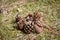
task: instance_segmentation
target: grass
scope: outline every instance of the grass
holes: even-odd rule
[[[44,13],[42,15],[43,16],[43,20],[46,21],[46,24],[53,27],[53,28],[56,28],[54,30],[58,31],[57,30],[60,30],[60,18],[59,17],[60,17],[59,15],[60,15],[60,12],[59,12],[60,11],[60,3],[59,0],[38,0],[38,1],[29,1],[27,3],[24,3],[20,5],[17,5],[17,4],[13,4],[13,6],[11,8],[8,7],[9,5],[7,5],[7,4],[9,4],[9,3],[11,4],[17,2],[18,1],[6,0],[6,5],[7,5],[7,8],[4,8],[7,9],[6,11],[8,12],[4,15],[2,13],[0,14],[0,36],[2,37],[0,38],[1,40],[20,40],[20,39],[23,40],[26,39],[27,40],[28,38],[27,36],[28,36],[28,34],[25,34],[20,31],[19,31],[13,27],[16,27],[15,19],[16,15],[19,13],[21,17],[21,16],[23,17],[26,16],[28,13],[33,13],[34,11],[38,11],[38,12]],[[60,40],[60,35],[58,34],[59,36],[55,35],[52,33],[51,32],[48,32],[46,31],[47,29],[44,29],[45,30],[44,33],[40,34],[37,37],[40,40]],[[20,37],[17,37],[17,35]],[[11,10],[10,9],[11,9]],[[4,12],[4,11],[3,11]],[[60,31],[59,31],[60,32]],[[34,35],[34,34],[33,34]],[[20,35],[20,36],[19,35]],[[32,36],[32,35],[31,35]]]

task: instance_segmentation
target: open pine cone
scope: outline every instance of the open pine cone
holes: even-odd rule
[[[26,33],[30,33],[34,32],[34,28],[32,24],[33,20],[33,16],[30,14],[26,17],[25,18],[24,22],[25,26],[24,24],[24,30]]]

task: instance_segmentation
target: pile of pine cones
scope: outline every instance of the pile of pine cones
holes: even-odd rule
[[[17,26],[19,30],[21,30],[26,33],[28,34],[33,33],[41,33],[42,31],[42,26],[40,25],[41,23],[40,22],[40,18],[41,18],[39,13],[38,12],[34,12],[33,16],[32,14],[28,14],[26,17],[22,18],[17,15],[16,17],[16,21],[18,26]]]

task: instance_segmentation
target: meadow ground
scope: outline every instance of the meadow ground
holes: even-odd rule
[[[60,40],[60,0],[0,0],[0,40]],[[49,32],[48,33],[47,28],[44,28],[44,29],[43,33],[37,34],[26,34],[16,29],[16,25],[15,20],[16,15],[18,14],[22,17],[26,16],[29,12],[30,13],[32,14],[34,12],[37,11],[42,14],[40,15],[42,16],[45,23],[46,24],[53,28],[54,31],[57,32],[57,36],[55,33]]]

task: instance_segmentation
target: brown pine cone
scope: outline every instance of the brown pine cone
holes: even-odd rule
[[[29,33],[28,34],[33,32],[34,30],[34,26],[33,28],[32,23],[33,19],[31,14],[29,14],[26,18],[25,16],[24,25],[25,23],[24,28],[25,33]]]
[[[36,33],[41,33],[43,29],[42,30],[42,26],[40,22],[40,18],[41,18],[40,14],[38,12],[34,12],[34,18],[33,16],[34,21],[33,25],[35,29]]]
[[[16,28],[20,29],[23,29],[24,24],[23,19],[24,18],[22,18],[17,15],[16,18],[17,25],[18,27]]]

